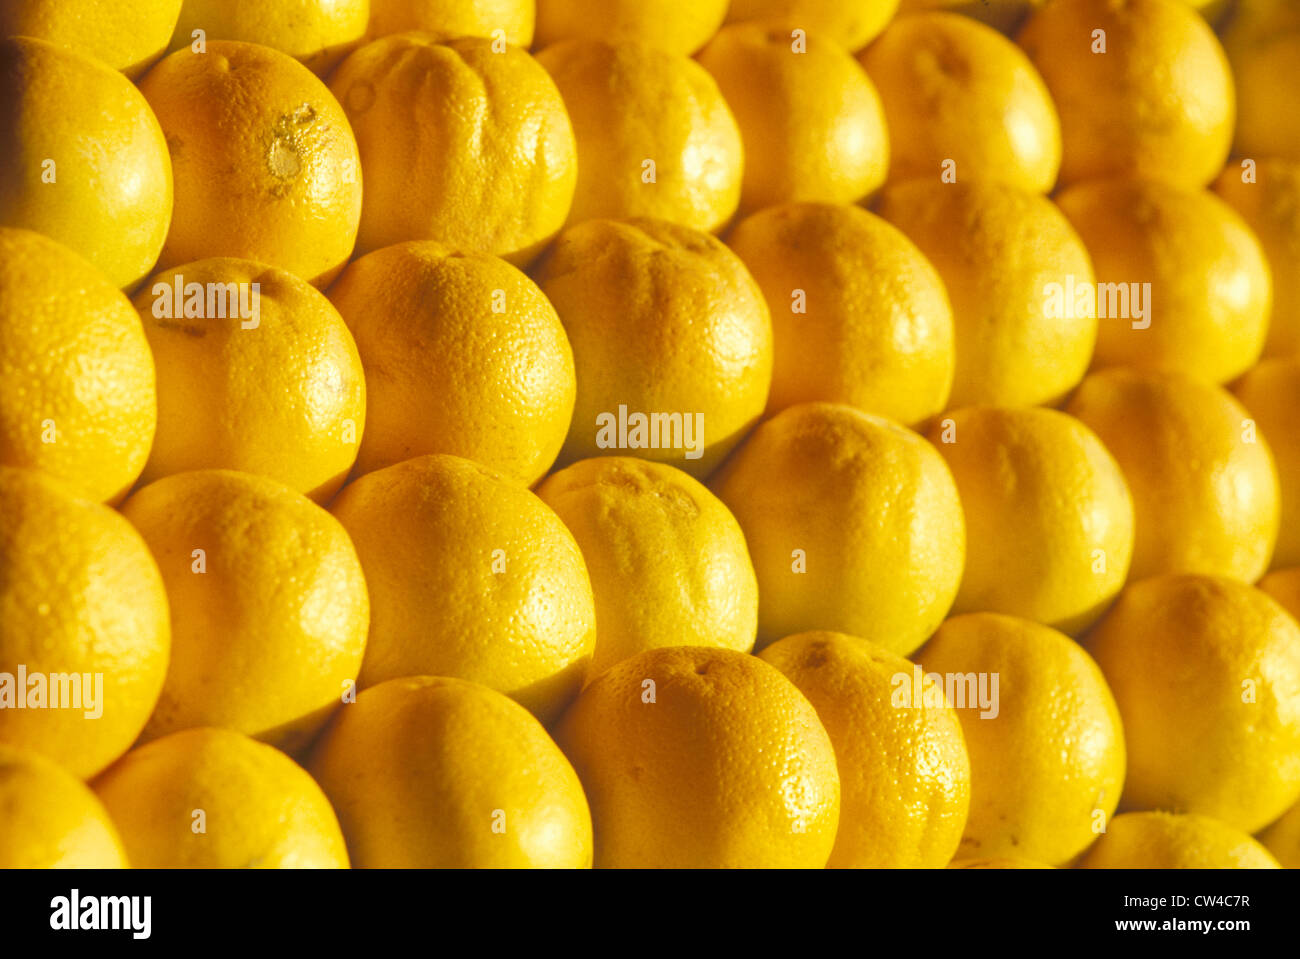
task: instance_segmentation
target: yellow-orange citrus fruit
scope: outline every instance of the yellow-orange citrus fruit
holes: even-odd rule
[[[526,51],[510,45],[495,53],[493,41],[468,36],[443,41],[422,33],[403,33],[377,39],[351,54],[332,75],[330,85],[355,130],[365,177],[365,197],[357,243],[358,254],[408,240],[435,240],[461,250],[496,254],[519,266],[528,264],[564,224],[574,193],[577,174],[575,138],[560,93],[544,69]]]
[[[831,853],[839,820],[840,786],[833,746],[812,705],[778,670],[753,656],[733,650],[692,647],[669,647],[649,650],[615,665],[587,687],[563,718],[555,736],[577,771],[592,810],[596,867],[824,867]]]
[[[1265,341],[1272,300],[1270,271],[1261,245],[1239,215],[1211,192],[1183,190],[1156,182],[1114,179],[1082,183],[1058,194],[1057,203],[1082,238],[1092,258],[1097,285],[1094,293],[1099,325],[1093,368],[1121,365],[1145,368],[1172,368],[1221,384],[1243,372],[1258,359]]]
[[[115,502],[125,495],[144,467],[155,433],[157,410],[154,362],[139,319],[126,297],[90,264],[64,246],[34,232],[0,227],[0,465],[34,468],[62,479],[93,499]]]
[[[1293,160],[1266,158],[1244,161],[1242,166],[1230,163],[1215,183],[1214,189],[1245,221],[1259,241],[1269,265],[1273,283],[1273,301],[1263,353],[1264,357],[1300,355],[1300,270],[1295,267],[1300,261],[1300,157]],[[1247,175],[1247,163],[1251,181],[1244,180]]]
[[[1274,599],[1295,618],[1300,622],[1300,566],[1276,570],[1259,579],[1258,587]]]
[[[974,613],[948,619],[916,656],[923,669],[967,701],[958,710],[969,757],[971,782],[970,811],[958,853],[961,858],[1021,857],[1051,865],[1065,864],[1090,844],[1119,801],[1125,777],[1125,738],[1115,701],[1096,662],[1068,636],[1030,621],[994,613]]]
[[[146,70],[165,50],[182,7],[182,0],[134,0],[128,3],[106,3],[101,0],[7,0],[0,8],[0,36],[21,36],[41,39],[94,58],[132,79]]]
[[[1236,107],[1232,75],[1222,47],[1204,19],[1181,0],[1058,0],[1033,13],[1018,35],[1018,40],[1042,75],[1060,115],[1063,143],[1061,182],[1065,184],[1112,176],[1131,176],[1165,182],[1181,188],[1204,187],[1220,172],[1231,145]]]
[[[1210,25],[1217,28],[1225,12],[1231,7],[1236,5],[1237,0],[1180,0],[1199,12]],[[1266,0],[1266,2],[1279,2],[1279,0]],[[1255,0],[1248,0],[1249,3]]]
[[[711,235],[662,220],[590,221],[566,229],[538,267],[534,277],[559,314],[574,352],[577,394],[573,418],[560,457],[560,464],[617,450],[678,466],[698,478],[709,474],[759,418],[767,401],[772,369],[772,328],[763,294],[739,258]]]
[[[194,31],[203,30],[205,40],[231,40],[258,43],[288,54],[301,62],[317,75],[323,77],[365,37],[370,17],[371,0],[184,0],[169,46],[172,51],[195,43]]]
[[[369,613],[366,586],[356,552],[341,525],[330,514],[301,495],[269,479],[226,470],[205,470],[172,475],[142,488],[123,505],[122,512],[141,534],[157,561],[166,587],[171,614],[172,654],[161,696],[143,735],[149,740],[185,728],[211,725],[235,729],[290,751],[307,744],[353,685],[362,663]]]
[[[1252,833],[1278,817],[1300,797],[1300,624],[1264,592],[1232,579],[1169,573],[1130,585],[1086,641],[1112,688],[1123,720],[1128,750],[1128,775],[1123,800],[1125,809],[1164,809],[1210,815]]]
[[[1127,812],[1115,817],[1079,863],[1080,868],[1145,868],[1168,869],[1279,868],[1278,862],[1263,846],[1249,835],[1209,816],[1165,811]]]
[[[933,11],[895,20],[859,57],[880,94],[891,139],[890,179],[940,178],[950,170],[958,180],[996,180],[1036,192],[1047,192],[1054,186],[1061,161],[1060,125],[1051,97],[1036,69],[1016,45],[993,29],[962,15]]]
[[[126,78],[103,64],[41,40],[21,37],[0,40],[0,187],[0,227],[21,227],[39,232],[61,242],[90,260],[114,286],[130,290],[151,270],[163,247],[173,209],[172,167],[162,129],[144,97]]]
[[[481,465],[452,455],[423,456],[365,475],[346,487],[330,508],[353,538],[365,574],[371,601],[371,626],[359,684],[363,688],[394,678],[416,675],[447,675],[478,682],[511,696],[545,722],[555,717],[580,688],[595,643],[595,609],[590,582],[579,547],[559,517],[523,485]]]
[[[779,669],[811,701],[834,746],[841,787],[841,819],[828,867],[943,867],[958,849],[970,802],[970,768],[959,719],[938,685],[923,678],[913,663],[867,641],[833,632],[806,632],[781,639],[762,650],[761,658]]]
[[[1222,26],[1221,38],[1232,69],[1238,104],[1233,152],[1243,156],[1258,158],[1281,157],[1300,162],[1300,120],[1294,107],[1293,93],[1300,81],[1300,7],[1291,0],[1236,0]]]
[[[366,385],[358,350],[345,324],[328,300],[307,282],[286,271],[247,260],[214,257],[154,274],[134,298],[157,366],[158,428],[141,480],[146,482],[185,471],[210,468],[231,469],[270,477],[323,502],[341,487],[356,457],[366,419]]]
[[[952,610],[957,613],[996,612],[1022,617],[1074,635],[1096,620],[1124,586],[1134,543],[1134,506],[1121,469],[1096,434],[1074,418],[1054,410],[975,407],[953,412],[931,428],[929,435],[953,472],[964,512],[968,547],[963,579]]]
[[[499,35],[507,43],[526,48],[533,42],[536,14],[536,0],[370,0],[370,37],[380,37],[407,31],[420,31],[446,37],[495,37]],[[602,7],[609,0],[602,0]]]
[[[1253,368],[1234,385],[1233,391],[1254,421],[1273,457],[1278,483],[1279,522],[1277,538],[1270,565],[1272,569],[1300,565],[1300,423],[1300,354],[1290,358],[1266,360]]]
[[[337,811],[355,868],[586,868],[592,864],[592,825],[584,793],[570,763],[531,713],[507,697],[479,684],[453,678],[420,676],[390,680],[363,691],[336,716],[312,752],[308,766]]]
[[[755,642],[758,606],[757,582],[741,528],[729,511],[708,489],[687,474],[668,465],[627,457],[598,457],[580,461],[547,477],[536,492],[559,516],[576,538],[592,581],[598,631],[589,679],[616,663],[647,649],[670,645],[722,647],[749,653]]]
[[[945,10],[979,20],[1005,34],[1012,33],[1032,11],[1044,5],[1049,0],[901,0],[899,11],[900,17],[928,10]]]
[[[714,79],[696,61],[637,43],[608,44],[592,40],[569,40],[549,46],[537,58],[554,79],[572,121],[578,156],[577,182],[568,224],[601,217],[656,217],[701,230],[719,230],[730,220],[739,203],[743,169],[741,133]]]
[[[1184,0],[1200,12],[1207,22],[1216,27],[1220,24],[1226,11],[1236,5],[1236,0]]]
[[[1278,861],[1281,866],[1287,868],[1300,868],[1300,801],[1270,826],[1261,832],[1258,837],[1259,841]]]
[[[902,656],[916,649],[933,631],[949,609],[961,580],[966,538],[956,484],[941,456],[922,437],[892,422],[842,404],[810,403],[790,407],[762,424],[711,481],[711,487],[734,514],[745,533],[759,583],[759,647],[790,634],[814,630],[834,630],[863,638]]]
[[[208,257],[240,257],[282,268],[320,287],[327,286],[351,256],[362,211],[362,179],[357,144],[341,107],[321,81],[289,55],[259,44],[234,41],[211,41],[202,54],[187,47],[169,55],[142,79],[140,87],[166,135],[175,181],[175,210],[158,265],[161,270]]]
[[[169,654],[168,603],[159,569],[141,538],[123,517],[106,507],[78,497],[60,483],[33,471],[0,466],[0,706],[0,744],[41,752],[81,778],[95,774],[127,750],[143,728],[162,690]]]
[[[577,38],[595,39],[613,43],[628,41],[639,42],[676,54],[693,54],[716,32],[724,20],[729,0],[604,0],[596,4],[581,0],[537,0],[536,45],[541,48],[562,40]]]
[[[886,26],[899,7],[899,0],[731,0],[728,10],[727,22],[772,18],[779,18],[791,27],[811,32],[821,32],[831,37],[848,50],[855,51],[864,46]]]
[[[1130,577],[1134,580],[1165,572],[1190,572],[1227,576],[1253,583],[1267,568],[1278,530],[1279,489],[1266,430],[1250,425],[1250,415],[1225,390],[1178,373],[1114,368],[1090,375],[1073,396],[1066,410],[1095,432],[1119,463],[1135,504],[1135,535]]]
[[[380,249],[353,262],[330,290],[330,298],[354,334],[366,376],[367,399],[366,426],[357,460],[358,475],[423,454],[448,453],[479,461],[523,482],[533,483],[546,473],[559,451],[570,426],[576,392],[572,351],[555,309],[529,278],[507,262],[486,253],[460,253],[432,241],[412,241]]]
[[[972,858],[955,860],[948,864],[947,868],[956,869],[1005,869],[1028,868],[1055,868],[1046,864],[1016,857],[998,857],[996,858]]]
[[[122,868],[128,865],[118,833],[102,804],[86,785],[53,762],[37,754],[0,744],[0,807],[5,813],[0,819],[0,869],[85,868]]]
[[[742,215],[785,201],[857,202],[883,185],[889,165],[890,139],[880,98],[862,67],[834,41],[815,32],[796,42],[788,31],[763,22],[730,25],[718,33],[698,55],[698,61],[712,75],[739,124],[744,156],[740,209]]]
[[[909,237],[936,268],[947,290],[954,316],[956,365],[949,407],[983,404],[1006,406],[1049,404],[1059,401],[1086,373],[1097,334],[1094,314],[1076,301],[1071,292],[1094,282],[1088,251],[1072,227],[1048,199],[1004,183],[960,181],[947,185],[936,178],[887,186],[877,212]]]
[[[917,427],[946,406],[955,364],[952,312],[943,283],[935,269],[906,236],[887,222],[856,206],[793,202],[763,210],[742,221],[730,234],[727,245],[742,259],[763,292],[772,319],[774,366],[767,408],[772,413],[798,403],[819,400],[844,403]]]
[[[91,784],[118,827],[131,864],[140,868],[348,868],[347,850],[336,816],[323,792],[307,772],[278,750],[229,729],[199,728],[178,732],[135,748],[102,774]]]

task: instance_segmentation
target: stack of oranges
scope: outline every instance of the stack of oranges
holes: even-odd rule
[[[0,10],[0,731],[0,866],[417,867],[1300,866],[1300,88],[1300,5],[1283,0],[10,0]]]

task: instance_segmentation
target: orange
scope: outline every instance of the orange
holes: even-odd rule
[[[809,632],[784,638],[765,648],[760,657],[778,668],[813,704],[833,743],[841,784],[841,820],[828,867],[942,867],[950,861],[961,839],[970,801],[970,766],[957,713],[930,680],[913,684],[913,663],[869,642],[839,633]],[[899,698],[904,686],[915,694]]]
[[[1108,615],[1088,637],[1087,644],[1113,690],[1124,725],[1128,752],[1128,776],[1122,803],[1125,809],[1163,809],[1204,814],[1251,833],[1281,816],[1300,796],[1300,624],[1279,604],[1259,589],[1227,578],[1168,573],[1130,585]]]
[[[1207,185],[1221,170],[1231,145],[1236,106],[1232,74],[1222,47],[1203,18],[1182,0],[1058,0],[1034,11],[1019,33],[1018,41],[1041,73],[1059,112],[1064,143],[1060,180],[1067,185],[1090,179],[1118,176],[1152,179],[1189,190]]]
[[[1013,857],[1000,857],[996,858],[978,858],[960,859],[952,861],[947,868],[956,869],[1004,869],[1027,868],[1055,868],[1045,864],[1030,860]]]
[[[1013,32],[1033,10],[1044,5],[1049,0],[902,0],[899,9],[900,17],[927,10],[943,10],[961,14],[981,21],[1005,34]]]
[[[143,728],[162,690],[170,649],[167,598],[157,565],[139,535],[116,511],[79,497],[61,483],[33,471],[0,466],[0,705],[0,744],[36,751],[50,757],[79,778],[94,775],[127,750]]]
[[[545,722],[554,718],[579,690],[590,661],[595,640],[595,608],[590,581],[579,547],[558,516],[524,486],[476,463],[448,455],[426,455],[366,475],[347,486],[330,508],[354,540],[370,591],[371,626],[359,683],[362,689],[393,678],[416,675],[452,676],[482,683],[517,700]]]
[[[318,76],[325,77],[341,59],[361,42],[366,33],[370,17],[371,0],[185,0],[168,47],[172,51],[195,43],[194,30],[204,30],[205,40],[231,40],[258,43],[288,54],[301,62]]]
[[[1227,10],[1234,5],[1234,0],[1183,0],[1201,13],[1209,24],[1219,28]]]
[[[608,42],[634,41],[650,45],[670,53],[688,55],[694,53],[716,32],[724,20],[729,0],[604,0],[596,4],[580,0],[537,0],[536,44],[539,49],[561,40],[576,38],[596,39]]]
[[[952,312],[940,275],[909,239],[887,222],[857,206],[793,203],[764,209],[741,222],[731,233],[727,243],[746,265],[763,292],[772,319],[774,368],[767,409],[771,413],[807,401],[843,402],[915,427],[946,407],[955,365]]]
[[[931,427],[929,437],[952,470],[964,513],[968,544],[965,571],[953,608],[956,613],[989,611],[1023,617],[1075,635],[1097,619],[1122,588],[1129,568],[1134,539],[1134,505],[1119,465],[1096,435],[1078,420],[1054,410],[976,407],[957,411]]]
[[[1153,868],[1157,869],[1278,868],[1279,864],[1261,844],[1247,834],[1208,816],[1160,811],[1129,812],[1114,818],[1105,832],[1079,863],[1081,868]]]
[[[1297,117],[1291,93],[1300,81],[1300,8],[1291,0],[1236,0],[1222,26],[1221,37],[1232,68],[1238,103],[1234,147],[1235,154],[1255,158],[1280,157],[1300,162],[1300,121]]]
[[[823,32],[848,50],[855,51],[864,46],[884,28],[899,7],[899,0],[731,0],[728,10],[727,22],[776,17],[780,17],[792,27],[812,32]]]
[[[1281,817],[1259,834],[1258,839],[1278,861],[1280,865],[1286,868],[1300,868],[1300,802],[1294,805]]]
[[[1249,413],[1224,390],[1182,374],[1115,368],[1088,376],[1066,408],[1098,435],[1119,464],[1135,502],[1135,533],[1131,578],[1136,580],[1164,572],[1191,572],[1228,576],[1252,583],[1267,569],[1278,533],[1279,485],[1269,445],[1269,432],[1251,424]]]
[[[212,40],[200,54],[187,47],[166,57],[139,83],[166,136],[175,178],[176,207],[158,265],[161,270],[213,256],[240,257],[279,267],[323,288],[335,277],[351,255],[361,212],[361,177],[357,145],[344,113],[321,81],[290,56],[259,44]]]
[[[831,854],[839,819],[840,785],[833,746],[812,705],[778,670],[755,657],[734,650],[675,647],[649,650],[615,665],[588,686],[564,717],[555,736],[577,771],[590,804],[595,836],[596,867],[709,867],[822,868]]]
[[[302,768],[274,748],[227,729],[203,728],[180,731],[132,750],[95,780],[92,786],[117,825],[132,865],[141,868],[348,868],[347,852],[336,816],[321,789]]]
[[[592,826],[586,799],[572,766],[533,716],[506,696],[480,685],[458,679],[421,676],[388,680],[364,691],[338,714],[313,750],[308,767],[337,809],[353,865],[362,868],[587,868],[592,862]]]
[[[784,201],[815,201],[853,203],[869,195],[883,184],[889,164],[890,140],[880,99],[871,81],[858,63],[831,39],[813,33],[794,41],[790,32],[768,23],[744,23],[724,27],[698,55],[698,61],[713,77],[736,118],[741,133],[744,157],[740,207],[741,215]]]
[[[1290,358],[1265,360],[1250,370],[1232,387],[1237,398],[1252,416],[1273,457],[1278,483],[1279,522],[1277,538],[1270,565],[1271,569],[1300,565],[1300,433],[1296,427],[1296,418],[1300,411],[1300,354]]]
[[[450,37],[493,37],[499,34],[507,43],[527,48],[533,40],[536,12],[536,0],[370,0],[370,18],[369,35],[373,38],[405,31],[420,31]]]
[[[353,689],[363,658],[369,614],[366,586],[356,552],[341,525],[322,508],[273,480],[232,471],[206,470],[168,476],[139,490],[122,507],[123,515],[136,527],[159,563],[171,610],[172,655],[159,701],[143,735],[150,740],[184,728],[212,725],[235,729],[290,751],[309,743],[331,712]]]
[[[1069,291],[1093,283],[1091,260],[1079,236],[1052,203],[1042,196],[1004,183],[964,181],[946,184],[935,178],[886,186],[877,213],[907,235],[936,268],[947,290],[954,316],[956,364],[949,408],[977,405],[1020,406],[1058,403],[1087,371],[1097,334],[1094,311],[1076,302]]]
[[[1300,622],[1300,566],[1284,569],[1279,569],[1265,575],[1258,583],[1258,588],[1273,598],[1296,619]]]
[[[0,36],[21,36],[41,39],[94,58],[133,79],[143,72],[163,53],[182,7],[182,0],[135,0],[129,3],[105,3],[100,0],[9,0],[0,7]]]
[[[577,172],[574,135],[559,92],[539,63],[521,49],[507,45],[496,53],[493,41],[468,36],[444,41],[421,33],[403,33],[373,41],[350,55],[331,77],[330,86],[355,130],[366,186],[356,250],[361,254],[407,240],[436,240],[462,251],[496,254],[521,267],[531,261],[563,225],[573,198]]]
[[[134,298],[158,369],[158,429],[141,481],[146,482],[189,470],[212,468],[233,469],[270,477],[320,501],[327,501],[342,484],[355,460],[366,420],[366,386],[357,348],[341,317],[320,292],[289,272],[252,261],[214,257],[155,274]]]
[[[857,636],[903,656],[913,651],[933,632],[951,605],[961,579],[967,542],[956,484],[942,457],[921,436],[889,421],[842,404],[810,403],[790,407],[763,423],[710,482],[713,490],[735,515],[747,539],[760,587],[758,648],[790,634],[813,630],[832,630]]]
[[[22,37],[0,40],[0,144],[0,227],[20,227],[40,232],[66,245],[91,261],[115,287],[131,290],[152,269],[163,247],[173,210],[172,168],[162,129],[141,92],[118,72],[99,62],[41,40]]]
[[[1061,132],[1055,106],[1040,75],[1021,50],[1001,34],[963,15],[937,12],[901,17],[893,22],[859,57],[879,92],[891,137],[890,179],[939,178],[950,171],[958,180],[995,180],[1044,194],[1054,186],[1061,161]]]
[[[558,461],[563,465],[582,458],[621,451],[674,465],[699,478],[709,474],[759,418],[767,400],[772,368],[772,327],[762,293],[740,260],[718,240],[705,233],[662,220],[590,221],[566,229],[533,275],[561,318],[573,350],[577,383],[574,415]]]
[[[1214,185],[1214,189],[1244,220],[1259,241],[1269,266],[1273,283],[1273,301],[1263,353],[1265,357],[1300,356],[1300,271],[1294,267],[1300,260],[1300,157],[1293,160],[1278,159],[1242,160],[1242,166],[1230,162]],[[1247,162],[1250,166],[1251,182],[1245,182]]]
[[[1126,366],[1175,369],[1222,384],[1254,364],[1264,345],[1272,299],[1270,271],[1260,244],[1240,216],[1214,194],[1135,180],[1115,179],[1082,183],[1058,194],[1057,203],[1087,245],[1095,269],[1097,285],[1098,335],[1093,367]]]
[[[977,613],[949,618],[916,657],[925,671],[966,697],[967,708],[957,709],[970,761],[970,811],[958,853],[959,858],[1023,858],[1054,866],[1065,864],[1089,845],[1117,806],[1125,778],[1125,738],[1116,703],[1097,664],[1078,644],[1060,632],[1019,618],[991,613]]]
[[[538,487],[537,494],[559,515],[578,542],[591,578],[599,628],[589,679],[618,662],[647,649],[671,645],[722,647],[749,653],[755,642],[758,606],[757,582],[741,528],[728,510],[703,484],[671,466],[624,456],[584,459],[552,474]]]
[[[716,231],[724,227],[738,207],[742,180],[743,152],[740,129],[713,77],[696,61],[635,42],[611,44],[593,40],[570,40],[552,45],[539,53],[538,60],[554,79],[572,122],[577,146],[577,183],[567,221],[570,225],[594,218],[655,217],[700,230]]]
[[[51,761],[34,753],[0,745],[0,808],[6,813],[0,821],[0,869],[90,868],[101,869],[122,868],[128,865],[117,831],[100,801],[81,781]]]
[[[356,465],[359,475],[426,453],[448,453],[479,461],[527,484],[540,479],[554,461],[569,429],[576,392],[572,351],[555,309],[529,278],[505,261],[484,253],[460,253],[431,241],[411,241],[379,250],[353,261],[329,293],[356,339],[367,382],[367,423]]]
[[[142,471],[155,434],[157,406],[154,362],[139,319],[126,297],[89,263],[55,241],[26,230],[0,227],[0,464],[36,468],[64,480],[93,499],[115,502],[123,497]]]

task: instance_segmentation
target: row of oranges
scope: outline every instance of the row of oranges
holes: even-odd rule
[[[1039,6],[1015,41],[962,15],[895,14],[896,0],[539,3],[534,55],[532,2],[366,3],[57,3],[6,6],[0,70],[11,150],[0,161],[0,707],[1,764],[23,828],[0,832],[0,860],[158,865],[943,865],[953,858],[1087,864],[1274,864],[1250,833],[1292,864],[1300,825],[1300,443],[1291,422],[1300,405],[1300,158],[1282,54],[1300,19],[1275,0],[1241,0],[1219,40],[1183,0],[993,4],[989,17]],[[77,709],[50,708],[77,676]]]

